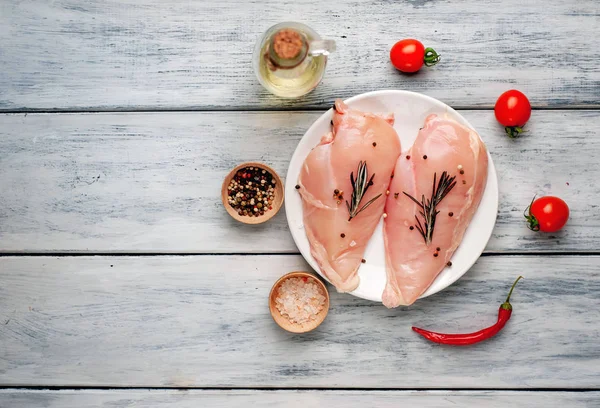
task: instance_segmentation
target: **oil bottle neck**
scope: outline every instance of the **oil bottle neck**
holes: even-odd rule
[[[269,48],[268,57],[273,67],[277,69],[291,69],[296,67],[302,63],[307,57],[309,49],[309,45],[308,40],[304,34],[288,27],[275,32],[270,41]]]

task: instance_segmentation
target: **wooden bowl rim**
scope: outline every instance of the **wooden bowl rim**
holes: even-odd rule
[[[292,333],[304,333],[309,332],[317,328],[325,319],[327,317],[330,305],[330,297],[326,286],[322,280],[317,275],[304,271],[294,271],[281,276],[273,285],[269,294],[269,307],[272,318],[277,324],[281,328]],[[279,285],[285,280],[294,277],[309,277],[316,281],[318,285],[322,288],[325,298],[325,304],[323,310],[318,315],[317,319],[306,326],[302,326],[292,323],[290,323],[284,327],[274,314],[280,315],[281,320],[285,319],[280,313],[274,305],[274,298],[275,292]]]
[[[267,165],[259,162],[245,162],[238,165],[231,170],[224,179],[222,184],[221,195],[222,203],[229,215],[236,220],[245,224],[254,225],[263,223],[274,217],[282,207],[284,199],[284,186],[280,177],[274,169]],[[241,216],[237,213],[229,203],[227,199],[228,196],[227,189],[232,178],[238,171],[247,167],[257,167],[270,173],[276,179],[275,194],[275,198],[272,204],[273,209],[268,211],[262,216],[257,217]]]

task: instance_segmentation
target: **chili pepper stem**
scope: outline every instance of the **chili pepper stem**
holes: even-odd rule
[[[503,309],[508,310],[512,310],[512,306],[510,303],[510,298],[516,285],[520,279],[523,279],[523,276],[519,276],[515,281],[511,287],[506,300],[501,306]]]

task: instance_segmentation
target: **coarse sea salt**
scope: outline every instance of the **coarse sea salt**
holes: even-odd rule
[[[314,278],[303,277],[305,278],[292,277],[285,280],[280,284],[275,301],[275,305],[280,314],[291,322],[300,325],[315,320],[317,316],[324,308],[326,299],[321,288]]]

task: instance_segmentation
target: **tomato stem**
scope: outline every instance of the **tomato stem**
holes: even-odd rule
[[[521,133],[525,132],[522,127],[516,126],[506,126],[505,129],[506,132],[509,137],[514,138],[518,137]]]
[[[535,216],[531,213],[531,205],[532,207],[534,201],[536,197],[535,194],[531,202],[524,212],[524,216],[526,219],[528,223],[528,228],[533,231],[539,231],[540,229],[539,222]]]
[[[428,67],[430,67],[436,65],[440,60],[440,55],[432,48],[428,47],[425,49],[424,60],[424,64]]]

